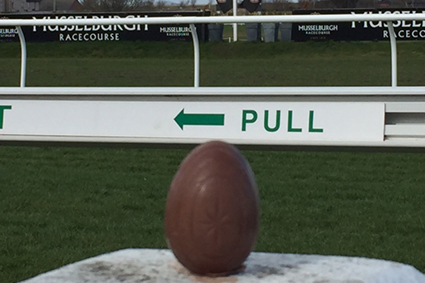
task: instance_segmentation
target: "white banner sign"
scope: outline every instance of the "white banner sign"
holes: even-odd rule
[[[57,136],[73,138],[77,137],[150,138],[173,139],[177,138],[194,139],[215,139],[288,141],[384,141],[384,117],[385,103],[341,102],[198,102],[118,101],[95,101],[5,100],[0,102],[0,139],[18,135],[26,137],[30,140],[32,136]]]

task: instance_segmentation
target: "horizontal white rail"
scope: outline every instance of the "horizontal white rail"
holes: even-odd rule
[[[385,134],[388,136],[414,137],[417,138],[421,137],[425,137],[425,125],[423,124],[415,125],[417,124],[406,124],[401,127],[398,125],[386,125],[385,128]]]
[[[222,139],[238,145],[289,148],[366,148],[371,147],[389,150],[398,148],[425,149],[425,87],[198,87],[122,87],[118,88],[96,87],[29,87],[25,88],[0,87],[0,114],[2,122],[0,133],[0,143],[85,143],[158,144],[196,144],[212,139]],[[201,116],[205,119],[212,119],[210,124],[204,120],[198,124],[195,120]]]
[[[384,142],[361,142],[333,141],[329,142],[313,141],[291,141],[279,142],[268,139],[251,141],[251,140],[242,141],[237,139],[224,139],[229,143],[248,148],[285,149],[294,149],[298,150],[313,149],[328,149],[332,150],[336,149],[345,150],[364,150],[377,149],[387,151],[398,151],[402,148],[408,151],[423,151],[425,146],[424,142],[420,139],[401,140],[389,138]],[[172,146],[191,145],[198,144],[213,140],[210,138],[201,138],[197,139],[189,138],[176,138],[172,139],[162,138],[148,138],[126,137],[82,137],[84,136],[70,138],[63,136],[34,136],[30,138],[20,135],[12,136],[0,137],[0,144],[14,144],[31,145],[35,144],[40,145],[64,145],[72,143],[81,144],[119,144],[123,146],[146,145],[153,145],[157,147],[166,146]],[[214,139],[221,139],[219,137]]]
[[[35,26],[56,25],[60,26],[69,25],[117,25],[121,24],[125,25],[138,24],[191,24],[214,23],[259,23],[282,22],[289,23],[312,22],[350,22],[373,21],[420,21],[425,20],[425,13],[417,13],[413,14],[349,14],[315,15],[273,15],[251,16],[226,16],[204,17],[165,17],[131,18],[102,18],[96,19],[92,18],[82,19],[0,19],[0,26]]]
[[[301,97],[306,96],[330,97],[334,96],[343,97],[357,97],[362,96],[377,97],[381,96],[402,98],[408,96],[413,96],[417,99],[423,97],[425,100],[425,87],[419,86],[417,87],[316,87],[201,87],[197,88],[189,87],[28,87],[24,88],[10,87],[0,87],[0,99],[6,96],[35,96],[95,96],[97,95],[105,97],[110,96],[135,96],[139,97],[150,96],[176,96],[174,97],[211,96],[225,97],[230,96],[242,96],[246,98],[253,96],[268,97],[280,96],[278,97],[293,96]]]

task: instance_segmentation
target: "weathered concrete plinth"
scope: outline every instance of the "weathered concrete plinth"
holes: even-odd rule
[[[246,268],[244,272],[234,276],[214,278],[195,276],[191,274],[179,264],[170,250],[140,249],[127,249],[91,258],[72,264],[63,267],[24,281],[26,283],[115,283],[142,282],[187,282],[218,283],[235,282],[246,283],[250,282],[287,283],[317,283],[321,282],[334,283],[425,283],[425,275],[411,266],[394,262],[372,259],[349,257],[266,253],[252,253],[246,262]]]

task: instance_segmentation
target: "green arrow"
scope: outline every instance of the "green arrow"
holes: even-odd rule
[[[224,114],[190,114],[184,113],[184,107],[177,115],[174,119],[176,123],[177,123],[182,130],[185,125],[204,126],[223,126],[224,124]]]

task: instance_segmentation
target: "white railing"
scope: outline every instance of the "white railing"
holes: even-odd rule
[[[114,25],[123,24],[127,25],[140,24],[150,25],[151,24],[187,24],[191,26],[194,48],[194,87],[199,87],[199,76],[200,72],[199,65],[199,44],[195,29],[195,24],[222,23],[270,23],[277,22],[288,23],[311,22],[351,22],[374,21],[382,21],[387,23],[390,37],[391,55],[391,86],[397,86],[397,56],[396,39],[393,24],[394,21],[425,21],[425,14],[337,14],[333,15],[301,15],[267,16],[231,16],[209,17],[169,17],[131,18],[97,19],[0,19],[0,26],[17,26],[22,48],[21,87],[25,86],[26,47],[22,32],[19,27],[26,26],[55,26],[78,25]]]
[[[213,139],[222,139],[235,144],[254,146],[303,147],[343,147],[408,148],[425,149],[425,87],[397,87],[397,60],[396,39],[393,26],[394,21],[425,21],[425,14],[346,14],[338,15],[239,16],[205,17],[128,18],[100,19],[0,19],[0,26],[16,26],[20,35],[22,52],[21,87],[0,87],[0,143],[32,143],[37,142],[60,143],[108,143],[191,144]],[[392,61],[391,86],[385,87],[199,87],[199,46],[194,24],[209,23],[258,23],[281,22],[295,23],[302,22],[349,22],[382,21],[387,23],[389,29]],[[111,25],[116,24],[187,24],[191,26],[194,48],[194,87],[25,87],[26,45],[20,26]]]

